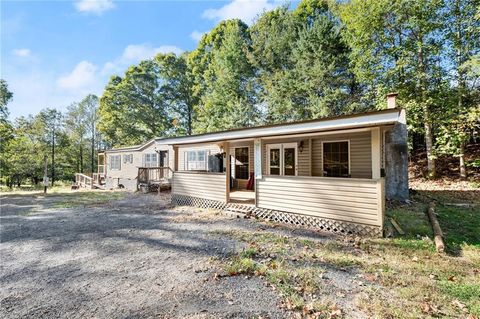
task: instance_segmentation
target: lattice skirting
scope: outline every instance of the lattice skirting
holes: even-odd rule
[[[353,223],[348,222],[322,218],[313,216],[310,216],[278,211],[261,208],[254,208],[253,213],[256,217],[268,220],[274,222],[286,223],[308,227],[341,234],[353,234],[362,236],[377,237],[383,237],[383,231],[380,227]]]
[[[187,196],[172,194],[172,204],[181,206],[184,205],[205,208],[212,208],[221,210],[226,209],[234,210],[237,209],[243,213],[249,214],[257,218],[263,219],[274,222],[292,224],[342,234],[353,234],[362,236],[379,237],[383,237],[383,231],[381,227],[328,219],[312,216],[291,213],[255,207],[250,205],[235,204],[231,203],[227,204],[222,202]]]
[[[180,206],[193,206],[203,208],[210,208],[222,210],[226,207],[226,203],[218,201],[205,199],[194,197],[182,195],[174,194],[171,195],[172,199],[172,204]]]

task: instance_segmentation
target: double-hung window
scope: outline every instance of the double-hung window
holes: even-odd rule
[[[120,170],[121,168],[121,155],[111,155],[110,158],[110,170]]]
[[[154,167],[158,166],[157,157],[157,153],[146,153],[148,154],[144,154],[144,166],[147,167]]]
[[[206,150],[191,150],[185,152],[185,170],[193,170],[206,171],[207,169],[207,154]]]
[[[297,143],[286,143],[282,144],[267,144],[267,175],[278,175],[293,176],[297,175],[298,160],[297,149]]]
[[[349,145],[349,141],[334,141],[330,142],[322,142],[323,156],[323,176],[334,177],[350,177]]]
[[[133,163],[133,154],[124,154],[123,157],[123,163]]]

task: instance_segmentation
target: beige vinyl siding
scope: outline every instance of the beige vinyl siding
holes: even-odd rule
[[[154,143],[145,148],[139,151],[132,151],[110,152],[106,153],[106,176],[113,178],[120,178],[133,179],[137,178],[138,172],[138,167],[142,167],[144,164],[144,154],[150,153],[154,153],[158,150],[168,150],[169,161],[170,165],[173,165],[174,158],[173,153],[173,149],[171,146],[163,145],[157,145]],[[121,170],[110,170],[110,161],[109,157],[115,155],[121,155]],[[123,163],[123,155],[132,153],[133,157],[133,162]],[[157,157],[158,160],[158,154]]]
[[[172,194],[179,195],[188,196],[223,202],[226,202],[226,176],[222,173],[211,173],[179,171],[180,172],[174,172],[172,188]]]
[[[350,141],[350,173],[352,178],[372,178],[371,139],[371,131],[363,132],[345,134],[341,134],[318,136],[312,138],[312,176],[323,176],[323,165],[322,142],[327,142],[342,141],[346,140]]]
[[[257,201],[258,207],[331,219],[377,226],[383,226],[383,180],[376,180],[333,178],[321,177],[265,176],[257,183]]]
[[[187,144],[189,145],[184,145],[178,146],[177,152],[178,158],[177,167],[178,171],[184,171],[185,169],[185,152],[189,151],[190,150],[206,150],[207,162],[208,160],[208,155],[213,155],[221,152],[220,147],[219,145],[215,144]]]

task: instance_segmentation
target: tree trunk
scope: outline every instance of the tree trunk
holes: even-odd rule
[[[418,58],[420,73],[420,79],[419,83],[421,94],[421,101],[423,109],[424,122],[425,136],[425,141],[427,156],[427,160],[428,178],[436,178],[436,168],[434,156],[433,151],[433,137],[432,126],[430,122],[430,113],[429,106],[427,102],[427,86],[426,82],[427,80],[426,67],[424,59],[423,44],[423,37],[420,37],[418,45]]]
[[[95,133],[93,129],[92,133],[91,146],[91,169],[92,175],[95,171],[95,164],[94,160],[95,154]]]
[[[53,186],[55,181],[55,128],[53,128],[52,139],[52,181],[51,186]]]
[[[463,142],[460,149],[459,163],[460,177],[461,180],[465,180],[467,179],[467,175],[465,161],[465,154],[464,156],[465,150],[465,146]]]

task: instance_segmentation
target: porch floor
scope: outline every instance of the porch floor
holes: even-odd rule
[[[230,192],[230,203],[246,204],[250,204],[254,205],[255,203],[255,192],[250,190],[238,190],[232,189]]]

